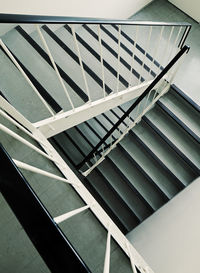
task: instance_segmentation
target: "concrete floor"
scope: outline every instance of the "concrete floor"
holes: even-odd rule
[[[175,78],[174,83],[196,102],[196,103],[200,105],[200,83],[199,79],[200,71],[200,24],[188,16],[166,0],[155,0],[143,9],[134,15],[129,18],[135,20],[154,21],[177,22],[187,22],[191,24],[192,28],[190,33],[185,43],[190,46],[190,50]],[[200,9],[200,3],[199,6]]]

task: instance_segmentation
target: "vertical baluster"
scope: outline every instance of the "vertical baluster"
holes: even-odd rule
[[[137,273],[136,267],[134,262],[132,254],[130,248],[128,240],[126,243],[129,255],[130,260],[133,273]]]
[[[153,90],[151,90],[148,94],[146,98],[146,101],[145,101],[142,113],[142,115],[143,115],[146,108],[147,107],[150,96]],[[145,98],[143,99],[145,100]]]
[[[142,74],[145,63],[144,64],[148,50],[149,45],[151,37],[152,31],[152,26],[150,26],[148,37],[146,46],[145,53],[143,57],[141,69],[140,75],[138,80],[138,84],[140,84],[142,76]]]
[[[154,57],[152,61],[152,67],[153,65],[156,60],[158,52],[159,46],[160,48],[161,41],[165,26],[162,26],[161,29],[158,42],[156,48],[155,47]],[[149,73],[153,72],[152,71],[152,69],[151,69]]]
[[[137,106],[136,117],[139,115],[139,112],[141,105],[142,100]]]
[[[75,25],[71,25],[72,32],[74,41],[78,55],[79,61],[81,68],[82,74],[84,81],[87,95],[89,99],[89,102],[91,102],[91,98],[88,85],[86,77],[85,72],[82,61],[82,59],[80,51],[77,40],[75,31],[74,26]]]
[[[104,265],[104,269],[103,273],[109,273],[110,269],[110,243],[111,239],[110,228],[110,224],[109,222],[108,231],[107,237],[106,248],[105,256]]]
[[[174,51],[175,50],[176,50],[175,55],[178,49],[179,49],[177,43],[178,40],[182,29],[182,25],[179,30],[175,40],[174,43],[175,44],[172,44],[170,53],[168,58],[167,63],[168,64]],[[170,73],[170,70],[168,74],[173,74],[173,70],[175,69],[172,69]]]
[[[129,87],[131,87],[131,83],[132,73],[134,62],[135,51],[137,42],[138,32],[139,32],[138,29],[139,29],[137,24],[136,29],[136,31],[135,40],[133,44],[132,55],[132,59],[130,72],[129,81]]]
[[[97,161],[97,157],[95,152],[93,155],[93,157],[96,164]]]
[[[50,59],[55,71],[56,71],[57,76],[64,91],[70,103],[73,110],[74,110],[74,106],[68,92],[66,87],[61,77],[59,72],[52,55],[44,37],[38,25],[36,25],[36,28],[40,38]]]
[[[175,42],[171,44],[171,49],[168,51],[170,52],[167,60],[167,64],[168,64],[171,58],[173,52],[176,47],[177,42],[180,35],[180,33],[182,28],[181,26],[176,37],[174,41]]]
[[[163,52],[163,55],[162,60],[160,64],[159,68],[159,70],[161,65],[164,65],[165,62],[164,62],[166,55],[167,57],[167,52],[168,52],[171,39],[174,29],[174,25],[171,29],[170,34],[168,38],[168,40],[166,44],[165,48]]]
[[[119,88],[119,78],[120,64],[120,51],[121,37],[121,25],[119,25],[118,30],[118,53],[117,68],[117,84],[116,91],[118,94]]]
[[[99,39],[100,55],[101,66],[102,74],[102,80],[103,86],[102,84],[103,92],[103,96],[105,99],[106,94],[105,89],[105,77],[104,72],[103,57],[102,43],[101,32],[101,25],[98,25],[98,35]]]
[[[51,114],[53,117],[54,115],[54,113],[47,103],[40,94],[39,92],[33,84],[29,78],[19,64],[15,58],[6,46],[0,38],[0,44],[5,51],[6,53],[18,69],[21,73],[25,79],[31,87],[33,90],[37,95],[47,109]]]
[[[102,144],[101,148],[102,146],[102,153],[103,155],[105,151],[104,148],[104,144]]]

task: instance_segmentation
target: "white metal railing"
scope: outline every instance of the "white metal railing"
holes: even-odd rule
[[[56,183],[61,182],[66,184],[70,184],[77,192],[82,198],[86,204],[85,206],[79,208],[54,217],[55,223],[59,224],[64,221],[72,217],[85,211],[86,210],[90,209],[102,224],[107,230],[107,237],[105,254],[104,267],[103,273],[110,273],[110,255],[111,239],[113,238],[119,245],[130,259],[131,266],[134,273],[136,272],[136,266],[140,271],[142,273],[153,273],[153,272],[140,255],[134,248],[127,239],[118,228],[80,181],[77,177],[54,149],[46,138],[37,130],[33,130],[33,133],[26,129],[26,125],[30,123],[27,121],[25,122],[20,118],[20,124],[18,120],[14,120],[14,117],[10,116],[11,112],[7,113],[1,109],[1,113],[4,118],[11,122],[24,132],[32,139],[36,140],[43,148],[45,152],[38,148],[28,140],[25,139],[21,136],[10,129],[1,124],[0,125],[0,130],[10,136],[24,145],[28,146],[32,150],[41,155],[47,159],[54,162],[58,167],[63,175],[63,177],[59,176],[36,167],[24,162],[14,159],[13,160],[16,166],[21,169],[27,170],[33,173],[42,175],[55,180]],[[18,111],[12,107],[12,111],[17,115]],[[0,104],[1,108],[3,108],[3,104]],[[6,105],[9,102],[4,101]],[[30,124],[30,128],[32,125]]]
[[[88,99],[87,103],[76,108],[70,88],[67,88],[59,71],[57,61],[44,36],[42,27],[37,26],[40,23],[53,23],[53,18],[50,22],[44,17],[42,21],[29,19],[30,23],[36,24],[36,30],[54,69],[62,90],[55,98],[56,101],[62,91],[70,105],[70,109],[63,109],[64,113],[55,113],[50,104],[43,97],[27,75],[2,37],[0,44],[4,51],[26,80],[51,116],[49,119],[42,119],[38,121],[37,125],[28,120],[5,99],[0,94],[0,115],[9,122],[16,126],[32,140],[29,141],[20,135],[4,125],[0,123],[0,130],[55,164],[63,175],[62,177],[46,171],[16,159],[12,159],[18,167],[53,179],[71,185],[84,201],[86,205],[73,211],[67,212],[59,216],[54,217],[55,223],[60,223],[88,209],[92,211],[107,231],[107,237],[104,266],[104,273],[108,273],[110,265],[110,247],[111,239],[114,239],[130,259],[131,266],[134,273],[139,269],[141,273],[151,273],[153,272],[143,259],[80,181],[61,157],[51,145],[46,136],[42,133],[41,126],[45,124],[47,130],[49,135],[57,132],[56,125],[62,121],[58,128],[64,131],[72,116],[70,127],[84,120],[82,118],[88,110],[94,116],[109,109],[122,103],[140,95],[159,73],[163,68],[168,60],[172,58],[176,53],[179,47],[182,47],[190,29],[190,24],[141,22],[125,21],[117,21],[93,19],[67,18],[63,19],[56,18],[56,23],[63,23],[71,25],[71,31],[73,43],[72,46],[78,57],[80,68],[81,77],[84,83],[84,91]],[[167,78],[161,80],[156,86],[156,90],[152,90],[145,99],[138,106],[136,110],[137,115],[133,122],[131,115],[129,118],[126,131],[122,131],[117,127],[117,131],[120,135],[117,140],[113,135],[110,136],[111,140],[108,147],[104,144],[102,148],[101,156],[95,153],[92,160],[93,166],[83,173],[86,175],[103,160],[107,153],[111,151],[116,145],[128,132],[132,128],[139,122],[141,118],[168,89],[171,81],[175,74],[176,70],[167,74]],[[98,51],[95,55],[97,59],[97,63],[92,66],[95,77],[99,76],[95,69],[98,64],[101,68],[101,77],[99,81],[100,89],[100,97],[93,99],[94,93],[97,91],[90,88],[88,80],[91,76],[86,68],[86,62],[84,54],[80,53],[83,46],[78,38],[78,30],[76,31],[73,25],[78,23],[81,29],[88,24],[88,31],[93,34],[92,40],[97,39]],[[105,35],[112,35],[110,27],[111,24],[116,37],[113,43],[117,44],[112,49],[105,40]],[[146,43],[142,51],[140,45],[143,28],[148,28],[148,37]],[[112,67],[108,60],[104,60],[107,53],[113,55],[117,63],[117,67]],[[158,37],[153,39],[153,33],[156,28],[160,28]],[[114,88],[111,89],[109,75],[114,79]],[[156,48],[151,48],[151,41],[157,42]],[[36,141],[43,149],[39,148],[31,142]],[[130,39],[124,42],[124,39],[128,33]],[[25,22],[17,16],[19,24]],[[130,58],[124,58],[125,50]],[[30,112],[34,114],[35,109],[31,107]],[[0,14],[0,21],[5,22],[2,16]],[[67,61],[67,54],[62,57]],[[102,26],[105,26],[107,33],[103,30]],[[86,41],[89,46],[91,41]],[[91,25],[96,27],[95,31]],[[125,78],[128,74],[128,80]]]
[[[79,18],[65,18],[71,33],[73,43],[68,39],[69,46],[77,57],[80,68],[80,74],[79,78],[83,79],[83,87],[79,86],[83,91],[88,99],[85,104],[87,108],[92,108],[97,100],[107,99],[114,94],[116,97],[120,97],[121,93],[128,92],[130,88],[140,86],[141,82],[147,82],[152,80],[173,56],[179,47],[182,47],[190,29],[190,25],[186,23],[140,22],[129,21],[89,19]],[[80,111],[80,105],[76,106],[72,92],[68,87],[58,69],[57,58],[53,56],[54,54],[45,38],[43,26],[38,24],[42,18],[34,19],[32,23],[36,23],[36,31],[48,56],[60,84],[62,88],[53,99],[57,102],[62,91],[66,97],[66,99],[69,103],[72,111],[63,104],[61,107],[68,116]],[[56,118],[62,117],[60,112],[55,115],[55,111],[49,103],[40,93],[29,78],[12,53],[8,44],[4,42],[2,37],[0,44],[13,63],[20,71],[50,114],[52,116]],[[92,64],[93,77],[86,68],[88,64],[85,55],[80,52],[82,47],[88,55],[92,54],[90,48],[90,41],[86,41],[82,44],[79,36],[82,30],[87,25],[86,29],[91,35],[91,40],[99,42],[98,48],[95,48],[96,52],[93,59],[96,58],[96,63]],[[103,58],[107,54],[112,54],[117,63],[116,68],[110,63]],[[88,80],[94,79],[99,77],[98,84],[98,88],[94,87],[94,91],[90,86]],[[111,35],[116,36],[111,47],[106,39]],[[36,121],[38,128],[46,119],[46,124],[51,121],[45,118]],[[62,57],[66,64],[66,69],[71,70],[67,65],[69,56],[67,54]],[[116,81],[116,85],[111,87],[109,75],[112,77],[112,81]],[[147,35],[146,43],[143,43],[141,37]],[[101,74],[99,74],[97,67],[101,65]],[[76,30],[73,24],[78,24],[79,28]],[[6,20],[0,15],[0,21]],[[99,93],[97,98],[96,94],[97,88]],[[32,112],[37,111],[33,106]],[[124,54],[126,51],[128,54],[126,58]],[[24,21],[18,17],[20,22]],[[40,22],[45,23],[45,19]],[[105,66],[105,61],[109,64]],[[159,35],[155,35],[158,31]],[[127,34],[130,39],[127,39]],[[129,75],[127,80],[126,75]],[[49,32],[51,30],[49,25]],[[47,24],[49,17],[46,21]],[[70,74],[73,79],[73,75]]]

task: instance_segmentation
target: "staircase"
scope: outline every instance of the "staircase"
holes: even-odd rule
[[[153,109],[146,114],[142,119],[117,146],[87,177],[82,179],[86,187],[90,190],[119,227],[125,234],[129,232],[171,199],[199,176],[200,172],[199,166],[200,166],[199,146],[200,142],[200,123],[199,125],[200,114],[199,107],[193,103],[175,86],[171,86],[170,91],[158,101]],[[57,135],[50,140],[62,151],[63,155],[75,168],[106,133],[117,121],[128,108],[132,101],[120,106]]]
[[[6,33],[1,38],[0,62],[4,69],[0,71],[1,98],[5,98],[14,108],[10,108],[2,99],[0,107],[14,120],[21,126],[28,129],[29,136],[34,137],[33,143],[51,158],[53,153],[54,168],[46,158],[44,165],[60,175],[75,180],[74,185],[66,185],[66,194],[63,187],[55,186],[55,191],[62,191],[63,199],[68,199],[70,194],[70,203],[53,197],[47,202],[53,215],[63,208],[70,212],[86,204],[91,211],[73,216],[74,220],[63,225],[64,232],[93,273],[102,271],[103,258],[105,254],[104,272],[118,272],[135,272],[148,273],[153,272],[145,263],[138,253],[127,242],[124,236],[149,217],[199,176],[200,170],[199,144],[200,140],[200,108],[174,85],[170,85],[175,74],[170,67],[166,70],[169,64],[175,65],[176,61],[186,52],[183,45],[190,29],[190,24],[169,24],[165,26],[159,23],[149,25],[143,22],[138,22],[133,26],[125,21],[117,22],[85,20],[67,19],[67,24],[63,24],[63,19],[56,18],[61,25],[47,24],[36,28],[31,25],[18,25]],[[89,159],[87,157],[121,119],[134,104],[138,104]],[[18,132],[18,128],[6,122],[6,126],[24,137],[24,133]],[[114,146],[111,146],[127,131],[126,136]],[[20,145],[14,157],[23,149]],[[104,157],[104,153],[111,147],[111,151]],[[28,167],[15,161],[23,169]],[[4,134],[0,142],[7,141]],[[37,157],[30,162],[37,164]],[[16,16],[19,23],[25,22]],[[30,23],[35,23],[34,18],[30,18]],[[94,242],[98,242],[99,246],[98,251]],[[80,180],[84,186],[77,186]],[[2,127],[5,133],[12,134]],[[44,18],[43,22],[48,21],[49,18]],[[182,49],[185,50],[178,56]],[[18,110],[24,117],[20,116]]]

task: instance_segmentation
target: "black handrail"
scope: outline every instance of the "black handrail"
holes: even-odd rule
[[[29,237],[41,256],[49,268],[51,272],[56,273],[74,272],[89,273],[91,272],[81,258],[72,245],[55,222],[47,210],[41,202],[29,184],[20,172],[14,163],[1,144],[0,145],[0,164],[1,168],[0,177],[0,190],[3,196],[13,211]]]
[[[101,145],[105,143],[105,142],[119,126],[129,115],[136,107],[141,101],[155,86],[163,77],[173,66],[180,58],[184,53],[189,51],[190,47],[186,45],[185,45],[169,63],[160,73],[154,80],[147,88],[138,99],[134,102],[124,114],[116,123],[99,142],[93,149],[85,158],[84,160],[77,165],[77,168],[80,169],[84,164],[90,160],[97,151],[100,146],[101,148]]]
[[[24,24],[28,23],[36,24],[34,23],[49,24],[102,24],[109,24],[130,25],[152,26],[189,26],[191,26],[191,24],[184,22],[179,23],[175,22],[157,22],[139,21],[135,21],[128,19],[124,20],[106,19],[97,18],[79,17],[56,16],[36,15],[14,14],[6,14],[0,13],[0,23],[19,23]]]

